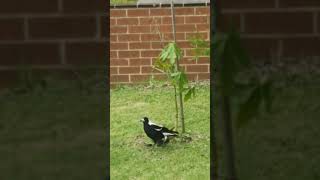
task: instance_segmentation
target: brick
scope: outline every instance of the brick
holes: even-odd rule
[[[173,39],[173,33],[163,33],[162,35],[164,36],[162,36],[164,41],[172,41]],[[176,33],[176,40],[186,40],[186,38],[185,33]]]
[[[188,41],[181,41],[177,42],[179,48],[192,48],[191,43]]]
[[[118,74],[118,67],[110,67],[109,70],[110,75],[113,75]]]
[[[129,44],[129,48],[132,49],[150,49],[151,47],[151,43],[149,42],[130,42]]]
[[[118,58],[118,51],[110,51],[110,55],[109,53],[110,58]]]
[[[116,25],[116,18],[110,18],[110,26],[112,26]]]
[[[315,38],[316,37],[312,38],[311,37],[309,38],[294,38],[284,39],[283,42],[283,52],[282,56],[287,57],[301,57],[301,59],[302,61],[304,57],[316,56],[320,56],[320,50],[319,52],[320,43],[320,39],[319,37]]]
[[[107,9],[106,3],[105,1],[101,1],[83,0],[64,0],[63,3],[63,11],[67,13],[78,13],[99,12],[105,12],[106,7]]]
[[[190,40],[191,39],[197,37],[201,38],[202,39],[207,40],[208,38],[208,33],[207,32],[203,33],[205,32],[201,32],[195,33],[197,32],[193,32],[191,33],[186,33],[186,39]]]
[[[111,59],[110,62],[110,66],[128,66],[129,64],[127,59]]]
[[[60,38],[82,38],[95,37],[96,33],[96,22],[95,18],[91,17],[57,17],[52,18],[34,18],[30,20],[29,28],[30,34],[30,35],[33,39]]]
[[[185,33],[176,33],[176,39],[179,40],[186,40],[186,37]]]
[[[150,50],[146,51],[141,51],[141,57],[155,57],[159,56],[159,55],[161,51],[162,50]]]
[[[163,42],[152,42],[151,45],[152,49],[162,49],[165,45],[166,44],[168,43],[166,42],[161,43]]]
[[[128,9],[127,12],[128,17],[132,17],[145,16],[149,16],[149,10],[148,8],[144,8],[142,9]]]
[[[130,82],[148,82],[146,81],[150,80],[151,76],[149,75],[130,75]]]
[[[210,24],[196,24],[196,31],[201,32],[206,31],[204,32],[209,32],[210,30]]]
[[[198,80],[210,80],[210,73],[199,73],[198,76]]]
[[[128,50],[128,43],[115,43],[111,42],[110,45],[110,49],[113,50]]]
[[[127,26],[111,26],[110,29],[110,33],[113,34],[118,34],[127,33],[128,31],[128,30]]]
[[[279,6],[282,8],[291,8],[289,7],[294,8],[292,7],[296,8],[309,7],[315,8],[313,7],[320,7],[320,1],[316,0],[302,0],[304,1],[296,0],[280,0],[279,2]]]
[[[185,23],[188,24],[204,24],[209,23],[209,16],[188,16],[186,17],[185,18]]]
[[[105,43],[87,42],[83,42],[79,43],[66,43],[66,59],[67,63],[71,64],[80,65],[89,65],[87,64],[94,65],[102,65],[106,64],[107,60],[106,47],[106,41]]]
[[[129,67],[119,67],[119,74],[130,74],[137,73],[135,74],[140,73],[140,67],[136,66],[133,66]]]
[[[139,20],[139,24],[142,25],[148,25],[157,24],[161,24],[161,17],[140,17]]]
[[[155,69],[151,66],[141,66],[141,73],[143,74],[158,73],[162,73],[162,72]]]
[[[210,7],[199,7],[195,8],[195,10],[196,11],[195,14],[198,15],[210,15]]]
[[[110,9],[110,17],[115,17],[113,18],[120,17],[126,17],[127,16],[126,12],[127,13],[125,9]]]
[[[150,33],[151,31],[151,27],[149,26],[129,26],[129,33]]]
[[[170,16],[171,14],[171,10],[168,8],[153,8],[151,9],[150,10],[150,16]]]
[[[313,17],[312,13],[302,12],[294,12],[290,13],[284,12],[280,12],[278,13],[247,13],[245,16],[245,32],[253,34],[262,33],[268,33],[272,34],[279,33],[289,34],[306,33],[313,33]]]
[[[259,0],[261,1],[251,0],[240,1],[230,0],[224,0],[219,3],[219,7],[223,9],[244,9],[261,8],[274,8],[275,6],[275,2],[270,0]]]
[[[0,19],[0,40],[20,40],[24,39],[24,38],[23,19],[11,18],[9,19]]]
[[[193,7],[188,7],[184,8],[176,8],[175,11],[176,15],[194,15],[195,13],[195,8]]]
[[[101,37],[105,37],[103,38],[109,37],[110,32],[109,25],[109,17],[103,16],[100,19],[100,24],[101,30],[100,28],[101,33]],[[116,23],[112,21],[115,21],[115,19],[110,19],[110,25],[114,23]]]
[[[160,36],[157,34],[141,34],[141,41],[160,41]]]
[[[209,72],[209,66],[207,65],[186,65],[186,71],[189,72]]]
[[[160,25],[158,26],[153,26],[151,27],[151,31],[155,33],[160,33],[158,32],[163,33],[172,32],[173,30],[171,25]]]
[[[138,51],[119,51],[118,54],[119,54],[119,58],[135,58],[140,57],[140,52]]]
[[[244,47],[252,59],[253,58],[270,58],[271,56],[271,54],[277,54],[279,48],[277,39],[263,39],[259,38],[255,39],[251,38],[243,38],[242,41],[242,43]]]
[[[147,65],[151,65],[151,59],[149,58],[136,58],[134,59],[129,59],[129,65],[132,66],[136,66]]]
[[[193,49],[184,49],[185,53],[185,56],[188,57],[189,56],[194,57],[195,56],[194,51]]]
[[[129,75],[111,75],[110,78],[110,82],[119,82],[117,83],[122,82],[129,82]]]
[[[6,14],[25,13],[48,13],[57,12],[58,10],[58,0],[30,0],[26,1],[16,0],[12,0],[8,1],[0,1],[0,14]]]
[[[196,61],[192,58],[187,58],[185,57],[178,62],[181,64],[185,64],[183,65],[188,64],[196,64]]]
[[[195,73],[192,74],[188,73],[186,74],[189,81],[197,81],[198,79],[198,74],[193,74]]]
[[[110,42],[117,42],[117,38],[118,40],[117,35],[110,35],[109,40],[110,38]]]
[[[193,24],[186,24],[184,25],[176,25],[176,32],[192,32],[196,31],[196,26]]]
[[[197,64],[210,64],[210,57],[199,57],[197,61]]]
[[[118,18],[117,20],[117,24],[120,25],[138,25],[139,23],[139,22],[138,18]]]
[[[133,41],[140,41],[140,34],[121,34],[119,35],[118,36],[118,41],[132,42]]]
[[[151,79],[152,75],[130,75],[130,81],[134,83],[141,82],[147,82]],[[154,79],[159,80],[165,80],[166,78],[166,76],[161,74],[157,74],[153,75]]]
[[[0,65],[9,66],[15,66],[20,64],[37,65],[55,65],[60,63],[59,48],[58,44],[44,43],[26,43],[24,44],[4,44],[0,45],[0,50],[1,58]]]
[[[176,24],[184,24],[185,22],[185,17],[183,16],[176,16],[175,21]],[[172,17],[162,17],[162,22],[161,20],[162,24],[172,24]]]

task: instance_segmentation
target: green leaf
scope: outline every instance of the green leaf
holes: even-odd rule
[[[258,85],[251,93],[249,97],[244,103],[240,105],[240,109],[237,116],[237,120],[236,124],[237,128],[240,128],[247,124],[248,122],[258,115],[261,102],[262,102],[261,87]]]
[[[187,87],[187,91],[184,97],[184,100],[185,102],[189,100],[190,98],[195,96],[195,87],[193,86],[188,88]]]
[[[167,74],[171,72],[172,72],[173,66],[170,64],[166,62],[161,61],[161,59],[159,58],[157,58],[154,64],[154,67],[159,69],[167,73]]]
[[[231,29],[227,34],[220,33],[216,33],[213,39],[213,49],[215,57],[214,56],[215,62],[215,66],[219,70],[217,75],[219,79],[222,88],[222,92],[226,95],[231,95],[234,88],[235,80],[236,75],[245,67],[248,67],[250,60],[240,42],[240,34],[235,31],[235,30]]]
[[[165,61],[169,60],[169,61],[172,65],[176,63],[176,61],[181,59],[182,55],[181,53],[181,49],[178,47],[176,43],[171,42],[171,43],[168,44],[162,51],[159,56],[159,59],[160,57],[161,61]]]

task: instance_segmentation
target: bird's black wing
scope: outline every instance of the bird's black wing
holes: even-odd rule
[[[162,130],[161,130],[164,135],[173,136],[175,136],[179,134],[178,132],[171,130],[167,129],[169,128],[163,127]]]

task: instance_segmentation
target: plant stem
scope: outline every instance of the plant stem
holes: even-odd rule
[[[224,147],[226,155],[226,170],[227,180],[237,180],[236,172],[235,167],[235,158],[234,151],[233,132],[233,128],[231,119],[231,115],[230,100],[228,96],[224,95],[223,94],[222,101],[222,109],[221,107],[222,112],[221,112],[223,124],[224,142]]]
[[[175,105],[176,113],[175,128],[176,132],[178,129],[178,127],[179,113],[177,99],[177,90],[176,86],[174,86],[175,98]]]
[[[180,117],[181,121],[182,133],[186,132],[185,131],[184,115],[184,109],[182,97],[182,93],[180,92],[179,93],[180,110]]]
[[[178,89],[179,95],[179,99],[180,115],[181,125],[182,129],[182,133],[186,132],[185,131],[184,116],[183,99],[182,94],[182,90],[180,89]],[[173,35],[174,41],[176,44],[176,37],[175,16],[174,5],[173,0],[171,0],[171,5],[172,21]],[[176,67],[179,72],[180,67],[179,69],[179,58],[176,62]]]

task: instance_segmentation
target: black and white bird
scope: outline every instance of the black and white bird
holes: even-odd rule
[[[172,137],[178,136],[178,132],[171,130],[161,125],[158,125],[152,122],[146,117],[145,117],[139,121],[143,122],[144,130],[147,136],[153,140],[154,144],[159,145],[161,145],[169,142],[169,138]]]

